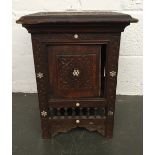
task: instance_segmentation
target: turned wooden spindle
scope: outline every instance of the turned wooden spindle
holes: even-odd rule
[[[64,115],[67,116],[68,116],[68,109],[66,108],[64,108]]]
[[[57,108],[57,116],[61,116],[60,108]]]
[[[50,111],[50,117],[54,116],[54,108],[51,108]]]
[[[87,111],[87,117],[91,116],[90,115],[90,108],[88,106]]]
[[[83,108],[80,108],[79,111],[79,115],[82,116],[83,114]]]
[[[72,116],[75,116],[75,108],[72,108]]]
[[[94,114],[96,118],[98,114],[98,108],[95,107],[94,110]]]

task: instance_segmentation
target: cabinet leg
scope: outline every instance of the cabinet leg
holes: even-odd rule
[[[50,139],[51,137],[51,130],[48,120],[43,120],[41,121],[42,131],[42,138],[45,139]]]
[[[106,138],[110,138],[108,139],[113,138],[113,131],[110,132],[110,131],[106,133]]]
[[[114,122],[113,118],[109,118],[107,121],[106,130],[106,136],[105,134],[106,138],[112,138],[113,136],[113,132]]]

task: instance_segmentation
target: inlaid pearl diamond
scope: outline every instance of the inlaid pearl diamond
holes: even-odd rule
[[[113,116],[113,112],[111,111],[109,111],[108,114],[109,116]]]
[[[116,76],[116,72],[115,71],[111,71],[110,74],[111,77],[115,77]]]
[[[37,72],[37,77],[40,78],[42,78],[44,76],[43,73],[39,72],[38,74]]]
[[[46,111],[42,111],[41,114],[44,118],[45,117],[47,116],[47,112]]]
[[[80,72],[78,69],[74,69],[73,74],[72,72],[73,76],[79,76]]]

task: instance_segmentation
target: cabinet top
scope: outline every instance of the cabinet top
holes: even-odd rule
[[[91,12],[93,11],[88,11],[86,12],[41,12],[23,16],[18,20],[16,22],[20,24],[24,24],[28,25],[35,24],[42,24],[67,23],[135,23],[139,21],[127,14],[114,12],[103,12],[97,11]]]

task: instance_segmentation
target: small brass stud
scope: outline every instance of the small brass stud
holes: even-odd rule
[[[79,107],[80,105],[80,103],[76,103],[76,107]]]
[[[80,122],[80,120],[76,120],[76,123],[79,124]]]
[[[79,38],[78,34],[74,34],[74,38],[77,39]]]

